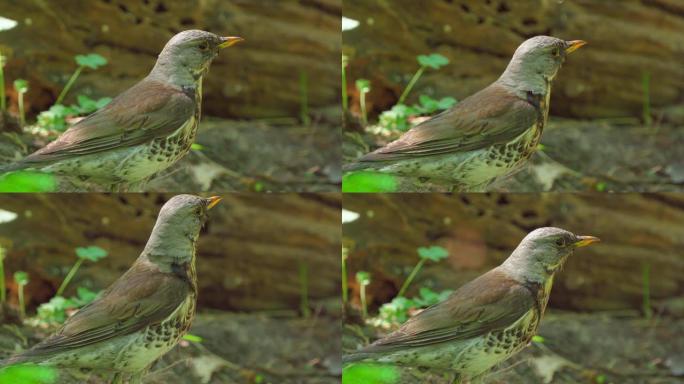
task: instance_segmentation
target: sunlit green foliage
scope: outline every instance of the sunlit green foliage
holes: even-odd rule
[[[23,364],[19,365],[14,365],[0,368],[0,384],[47,384],[56,383],[58,378],[58,374],[56,369],[49,367],[39,366],[32,364]]]
[[[392,175],[375,172],[362,171],[347,174],[343,176],[343,180],[342,191],[346,193],[368,193],[395,192],[397,189],[397,179]]]
[[[408,320],[410,313],[416,309],[425,308],[443,301],[452,293],[452,290],[445,290],[440,292],[436,292],[426,287],[421,287],[419,291],[419,296],[408,298],[401,296],[395,297],[391,302],[383,304],[380,308],[378,316],[374,319],[373,323],[378,326],[385,328],[389,328],[392,324],[401,324]]]
[[[399,368],[389,365],[362,363],[358,363],[345,367],[343,370],[342,384],[397,384],[401,376]]]
[[[54,192],[57,188],[57,181],[54,175],[35,171],[18,171],[0,175],[0,193],[15,192],[27,193],[42,192]]]

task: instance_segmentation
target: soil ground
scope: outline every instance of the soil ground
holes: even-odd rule
[[[489,191],[514,192],[533,192],[554,191],[558,192],[605,191],[633,192],[682,191],[684,187],[684,133],[680,126],[656,124],[650,127],[638,125],[620,125],[605,121],[570,120],[551,117],[548,126],[542,137],[543,150],[534,154],[529,163],[516,173],[489,186]],[[347,133],[344,142],[344,155],[346,163],[394,139],[399,136],[381,137],[368,134]],[[425,184],[425,191],[448,191],[448,187]]]
[[[242,314],[216,311],[199,313],[190,332],[204,339],[201,343],[183,341],[155,364],[142,381],[146,384],[165,384],[169,383],[188,384],[249,384],[254,383],[271,384],[336,384],[340,382],[341,368],[340,346],[341,332],[338,320],[330,316],[316,316],[306,319],[286,314],[246,313]],[[47,335],[46,331],[28,327],[18,327],[5,324],[0,329],[0,352],[3,358],[7,356],[19,346],[23,348],[36,342]],[[94,375],[70,378],[70,373],[62,372],[59,379],[59,384],[73,384],[77,383],[96,384],[108,383],[107,378]]]
[[[657,317],[647,320],[632,313],[584,313],[561,312],[552,310],[545,315],[538,333],[544,340],[542,344],[533,343],[517,355],[496,367],[483,381],[487,384],[527,384],[531,383],[564,384],[596,383],[615,384],[672,384],[684,382],[684,342],[681,336],[684,332],[684,319]],[[361,341],[353,327],[345,327],[343,347],[345,351],[354,350]],[[431,377],[426,381],[434,384],[449,384],[449,380],[438,377]],[[401,384],[417,384],[426,382],[424,378],[413,382],[406,382]],[[374,332],[366,327],[363,333]]]

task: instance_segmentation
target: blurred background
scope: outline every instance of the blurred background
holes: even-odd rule
[[[0,132],[24,133],[17,140],[2,139],[0,154],[5,162],[44,144],[65,129],[64,119],[85,115],[98,108],[100,99],[114,97],[147,75],[164,45],[175,33],[190,29],[201,29],[225,36],[232,35],[244,37],[244,42],[222,52],[213,63],[203,85],[203,123],[200,127],[195,150],[177,167],[158,178],[146,189],[159,191],[212,190],[336,190],[339,177],[340,18],[342,5],[340,0],[233,1],[127,0],[71,1],[8,0],[0,3],[0,53],[4,59],[4,88],[7,98],[0,123]],[[75,56],[93,54],[105,59],[84,66],[61,104],[76,110],[50,109],[78,66]],[[13,85],[16,79],[25,80],[25,87]],[[18,105],[20,92],[23,99],[22,112]]]
[[[526,234],[539,227],[556,226],[580,234],[600,237],[601,243],[577,250],[556,276],[548,308],[538,334],[531,346],[493,370],[486,383],[680,383],[684,373],[684,350],[679,336],[684,330],[684,198],[679,194],[623,194],[607,196],[594,194],[471,194],[453,195],[431,194],[344,194],[343,254],[347,258],[342,270],[347,289],[343,351],[353,351],[394,329],[422,308],[443,300],[452,291],[498,265],[509,256]]]
[[[343,53],[345,60],[347,103],[343,157],[349,161],[394,139],[427,116],[433,115],[487,86],[500,76],[518,46],[528,38],[538,35],[549,35],[568,40],[583,39],[589,43],[568,57],[553,84],[550,111],[550,122],[542,138],[542,144],[531,165],[517,175],[494,187],[499,191],[662,191],[681,190],[684,179],[683,147],[684,135],[684,47],[681,43],[681,32],[684,28],[684,2],[666,0],[609,2],[594,0],[565,1],[561,0],[411,1],[378,1],[344,0]]]
[[[340,268],[339,264],[341,195],[337,194],[280,194],[267,197],[253,194],[230,194],[212,211],[198,241],[197,269],[199,290],[198,311],[190,333],[200,339],[185,340],[157,363],[146,378],[148,383],[340,383]],[[0,195],[0,264],[6,290],[1,312],[0,358],[35,344],[53,331],[66,317],[123,274],[140,254],[154,225],[159,209],[172,195],[148,194],[51,194],[9,195]],[[58,300],[54,297],[71,269],[79,261],[79,266]],[[102,383],[93,375],[88,383]],[[17,272],[24,273],[25,281]]]

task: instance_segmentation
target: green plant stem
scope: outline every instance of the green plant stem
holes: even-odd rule
[[[426,261],[426,259],[421,259],[416,265],[411,272],[401,287],[398,294],[397,293],[397,297],[404,296],[405,291],[407,290],[410,284],[415,277]]]
[[[360,293],[360,297],[362,308],[362,319],[366,320],[367,316],[367,312],[366,291],[366,286],[362,284],[361,286]]]
[[[5,277],[4,272],[4,266],[5,250],[4,248],[0,246],[0,303],[4,303],[6,299]]]
[[[304,318],[310,318],[311,312],[309,307],[308,296],[308,267],[305,262],[300,262],[299,266],[300,284],[301,284],[300,291],[301,292],[300,307],[301,312]]]
[[[83,263],[84,259],[79,258],[75,264],[72,267],[58,289],[55,295],[56,296],[62,296],[63,292],[66,288],[66,287],[77,271],[81,265]]]
[[[347,304],[348,300],[347,272],[346,265],[347,251],[344,247],[342,250],[342,282],[341,280],[342,286],[342,292],[343,304]]]
[[[63,89],[59,95],[55,103],[56,104],[61,104],[64,98],[69,90],[84,68],[83,66],[79,66],[72,75]]]
[[[650,303],[650,264],[644,264],[642,268],[643,275],[642,277],[643,285],[642,290],[643,298],[642,307],[645,317],[649,320],[652,316],[652,311]]]
[[[361,91],[360,96],[360,104],[362,116],[362,123],[365,127],[367,124],[367,120],[366,101],[366,92]]]
[[[347,83],[346,74],[346,70],[345,61],[343,57],[342,62],[342,100],[343,112],[347,112],[348,108]]]
[[[24,286],[23,284],[19,284],[18,289],[18,296],[20,313],[20,317],[21,319],[25,318],[25,313],[24,292]]]
[[[20,117],[20,126],[22,129],[25,125],[24,101],[23,95],[25,94],[23,92],[19,92],[18,95],[18,105]]]
[[[4,112],[6,109],[5,86],[4,75],[4,58],[1,54],[0,57],[0,111]]]
[[[421,76],[425,70],[426,68],[425,66],[421,66],[413,76],[404,90],[399,99],[397,103],[398,104],[403,104],[410,91]]]
[[[644,72],[642,75],[643,100],[643,107],[642,116],[644,124],[648,126],[652,125],[651,113],[650,108],[650,72]]]

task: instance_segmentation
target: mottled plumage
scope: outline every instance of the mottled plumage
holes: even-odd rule
[[[187,153],[193,143],[201,115],[202,79],[219,50],[242,39],[234,37],[221,37],[205,31],[189,30],[175,35],[162,50],[154,67],[148,76],[115,98],[105,107],[75,124],[53,142],[16,163],[0,168],[0,172],[31,168],[105,185],[136,182],[145,179],[170,166]]]
[[[589,236],[578,236],[559,228],[540,228],[528,234],[507,260],[501,265],[459,288],[444,301],[426,309],[410,319],[396,331],[360,350],[343,357],[346,364],[362,361],[412,367],[422,367],[439,372],[447,372],[461,378],[475,378],[487,372],[490,368],[524,348],[535,334],[546,307],[555,274],[575,248],[587,245],[599,239]]]
[[[100,295],[96,300],[82,308],[66,321],[57,332],[30,349],[7,360],[3,364],[31,363],[62,368],[77,368],[83,371],[110,371],[132,375],[137,379],[157,359],[174,347],[190,327],[194,314],[197,295],[197,279],[195,271],[196,240],[206,217],[206,212],[220,200],[217,196],[209,199],[188,195],[179,195],[168,201],[163,207],[145,248],[131,268]]]
[[[414,127],[395,141],[364,156],[345,167],[346,171],[370,170],[413,178],[428,179],[434,183],[451,185],[459,190],[482,190],[495,179],[512,173],[529,159],[539,142],[548,117],[551,83],[567,54],[584,45],[584,41],[567,41],[545,36],[537,36],[526,41],[517,49],[508,66],[500,78],[486,88],[463,100],[451,108]]]

